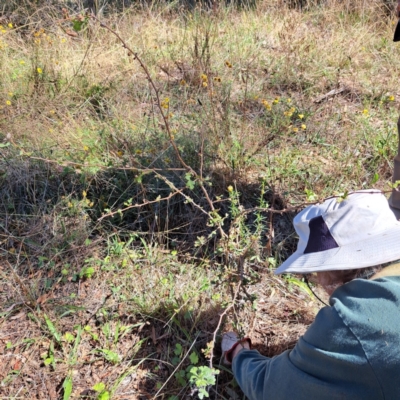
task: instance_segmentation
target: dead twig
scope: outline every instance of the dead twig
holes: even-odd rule
[[[212,346],[210,354],[210,363],[209,363],[211,370],[213,367],[213,363],[214,351],[217,334],[219,330],[222,323],[223,319],[227,314],[235,305],[236,300],[242,284],[242,281],[239,281],[238,285],[235,291],[234,296],[231,303],[224,311],[220,316],[219,321],[215,330],[214,331],[213,335]]]

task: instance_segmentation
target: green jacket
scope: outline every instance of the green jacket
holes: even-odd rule
[[[248,398],[252,400],[268,399],[273,400],[334,400],[338,399],[365,400],[400,400],[400,276],[388,276],[370,280],[356,279],[338,288],[330,298],[330,305],[320,310],[314,322],[292,350],[271,358],[264,357],[255,350],[241,350],[234,359],[232,367],[235,378]]]

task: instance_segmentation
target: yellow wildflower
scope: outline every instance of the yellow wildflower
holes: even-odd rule
[[[228,192],[231,192],[229,193],[233,192],[234,189],[232,185],[229,185],[227,188]]]
[[[201,78],[203,81],[207,81],[208,79],[207,75],[203,73],[202,75],[201,73]]]
[[[368,109],[364,109],[362,113],[366,116],[369,115],[369,110]]]
[[[290,117],[294,114],[293,113],[289,111],[285,111],[284,114],[285,116]]]
[[[25,61],[21,60],[19,62],[20,65],[24,65],[25,63]]]
[[[83,148],[85,152],[88,152],[89,151],[89,147],[85,145]]]
[[[294,127],[292,128],[293,132],[297,132],[300,130],[296,127]]]
[[[392,95],[388,96],[388,98],[389,101],[394,101],[395,99],[396,98]]]
[[[276,97],[273,102],[273,104],[278,104],[280,100],[280,98],[278,97]]]
[[[298,115],[299,119],[303,119],[304,118],[304,114],[300,114]]]
[[[266,100],[262,100],[262,103],[267,110],[271,110],[271,106],[269,102]]]
[[[7,106],[10,106],[11,105],[11,101],[9,100],[7,100],[6,103]]]
[[[11,97],[13,96],[13,92],[8,92],[8,96]]]
[[[288,104],[290,104],[292,100],[290,99],[292,98],[288,98],[287,101]]]
[[[43,72],[42,68],[38,67],[37,69],[37,73],[40,74],[44,73]]]
[[[170,100],[167,96],[161,103],[161,107],[166,109],[169,108],[169,102]]]
[[[9,25],[8,26],[10,29],[13,28],[13,24],[11,22],[7,24]]]
[[[302,130],[306,130],[307,128],[305,124],[302,124],[301,127]]]
[[[203,81],[202,85],[204,86],[202,87],[207,87],[208,85],[208,83],[204,81]]]

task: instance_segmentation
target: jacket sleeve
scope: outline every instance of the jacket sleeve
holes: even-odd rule
[[[358,400],[377,400],[384,399],[379,384],[359,342],[345,323],[334,307],[325,307],[319,311],[314,322],[300,339],[293,350],[285,352],[272,358],[268,358],[263,356],[255,350],[241,350],[234,359],[232,367],[235,378],[245,394],[251,400],[269,399],[274,400],[307,400],[311,399],[326,400],[341,400],[345,399]]]

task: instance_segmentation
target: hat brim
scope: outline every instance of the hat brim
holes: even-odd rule
[[[400,222],[396,221],[392,227],[379,234],[374,235],[369,239],[364,240],[352,243],[348,245],[320,252],[305,254],[301,252],[296,252],[291,256],[274,271],[275,274],[290,273],[298,273],[305,274],[315,272],[356,269],[369,267],[400,259]]]

